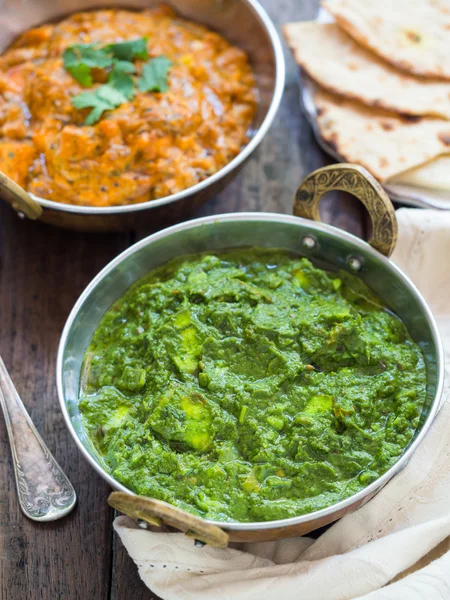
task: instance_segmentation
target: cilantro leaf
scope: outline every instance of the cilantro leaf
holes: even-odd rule
[[[138,39],[111,44],[106,47],[113,55],[117,59],[125,61],[130,61],[134,58],[144,59],[148,58],[147,47],[147,38],[143,37]]]
[[[138,39],[109,45],[99,48],[97,44],[76,44],[66,49],[63,54],[64,68],[82,85],[86,87],[92,86],[93,82],[91,72],[92,68],[104,69],[113,66],[114,70],[130,73],[135,72],[135,67],[130,61],[134,58],[140,58],[144,59],[148,57],[147,50],[147,38],[140,38]],[[129,90],[130,81],[126,84]],[[124,76],[121,80],[125,81]]]
[[[173,63],[166,56],[160,56],[144,64],[142,72],[142,76],[138,80],[138,87],[141,92],[155,91],[164,92],[168,91],[168,72]]]
[[[102,101],[110,103],[114,108],[128,101],[127,100],[126,96],[120,91],[109,85],[103,85],[96,89],[97,95]]]
[[[103,100],[97,95],[97,91],[92,92],[84,92],[72,98],[72,105],[76,108],[80,109],[87,108],[93,108],[85,120],[85,125],[92,125],[100,119],[104,111],[113,109],[114,106]]]
[[[117,60],[114,64],[113,70],[128,73],[136,73],[136,69],[132,62],[121,60]]]
[[[89,87],[93,85],[93,80],[91,75],[91,71],[90,67],[89,67],[84,64],[78,64],[66,67],[66,69],[72,76],[75,79],[84,87]]]
[[[128,100],[132,100],[135,94],[135,83],[133,77],[129,74],[130,72],[119,67],[119,63],[116,63],[108,77],[108,84],[123,94]],[[130,63],[123,63],[128,64],[132,67],[132,72],[134,72],[134,66]]]
[[[84,86],[88,86],[92,85],[92,78],[90,72],[90,68],[105,68],[111,66],[113,62],[111,55],[103,48],[99,48],[94,44],[76,44],[66,49],[63,54],[64,67],[69,71],[76,80]]]
[[[104,111],[113,109],[111,107],[99,101],[93,108],[93,109],[89,114],[85,120],[85,125],[90,126],[96,124],[100,120],[102,116]]]
[[[87,108],[93,108],[85,120],[85,125],[92,125],[98,121],[102,115],[104,111],[113,109],[115,107],[111,103],[101,99],[98,95],[98,90],[90,92],[84,92],[72,98],[72,105],[76,108],[80,109]]]
[[[98,101],[96,90],[89,92],[83,92],[72,98],[72,105],[76,108],[82,109],[84,108],[91,107],[95,106]]]
[[[147,58],[147,38],[141,38],[134,40],[109,45],[99,48],[97,44],[77,44],[66,49],[63,54],[64,66],[78,82],[87,87],[93,84],[91,68],[109,69],[107,83],[98,87],[94,90],[80,93],[72,98],[72,105],[79,109],[92,108],[85,121],[85,125],[93,125],[100,119],[105,111],[114,109],[126,102],[133,99],[135,94],[136,82],[140,91],[168,91],[168,72],[173,63],[166,57],[160,56],[144,64],[141,77],[136,81],[133,75],[136,71],[135,65],[130,61],[134,58]]]
[[[79,64],[84,64],[89,67],[96,68],[106,68],[113,63],[111,53],[106,50],[106,48],[99,48],[97,44],[76,44],[66,49],[63,54],[64,66],[75,66]]]
[[[93,108],[85,120],[85,125],[93,125],[100,119],[104,111],[113,109],[127,101],[127,97],[119,91],[108,85],[103,85],[91,92],[84,92],[72,98],[72,105],[76,108],[80,109],[87,108]]]

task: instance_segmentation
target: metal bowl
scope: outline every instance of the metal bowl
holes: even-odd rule
[[[220,170],[205,180],[183,191],[166,197],[137,204],[111,207],[89,207],[64,204],[27,194],[32,205],[28,212],[24,206],[13,204],[16,209],[27,215],[61,227],[85,231],[125,230],[159,225],[180,220],[223,189],[232,179],[264,138],[273,120],[281,100],[285,78],[285,67],[283,51],[277,31],[267,14],[257,0],[171,0],[170,3],[181,16],[200,23],[222,34],[231,42],[247,52],[256,79],[259,101],[249,142],[233,160]],[[21,0],[19,11],[16,0],[4,0],[1,10],[0,53],[4,51],[20,33],[38,24],[58,20],[72,12],[118,6],[131,9],[143,9],[160,4],[162,0],[96,0],[93,4],[92,0]]]
[[[103,469],[83,429],[78,406],[80,376],[84,354],[101,319],[110,306],[135,282],[156,267],[175,257],[198,252],[240,247],[256,246],[283,249],[303,255],[329,270],[343,269],[357,274],[402,318],[414,340],[421,346],[425,358],[427,377],[427,395],[421,421],[413,440],[394,466],[362,491],[323,510],[285,520],[251,523],[221,523],[195,518],[203,527],[210,526],[212,532],[221,527],[231,541],[263,541],[303,534],[333,521],[366,502],[395,474],[403,468],[426,433],[438,409],[443,383],[443,352],[435,321],[424,299],[409,279],[396,265],[367,243],[332,226],[296,217],[269,213],[237,213],[203,218],[176,225],[150,236],[123,252],[100,272],[83,293],[69,316],[60,341],[57,363],[57,385],[60,403],[69,430],[80,450],[101,476],[116,490],[130,492]],[[365,172],[370,184],[361,186],[362,168],[338,165],[322,169],[308,177],[297,193],[296,213],[305,214],[318,204],[321,195],[330,189],[350,189],[370,207],[376,240],[371,241],[388,254],[395,241],[395,217],[388,198],[379,196],[376,182]],[[166,521],[184,530],[195,529],[191,521],[189,526],[179,526],[188,513],[165,503],[153,501],[165,507],[163,513]],[[198,533],[198,539],[214,539]],[[391,241],[390,247],[385,244],[388,237]]]

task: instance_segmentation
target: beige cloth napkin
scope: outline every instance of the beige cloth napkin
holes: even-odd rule
[[[345,600],[350,599],[379,600],[450,599],[450,401],[444,392],[445,401],[431,429],[406,467],[369,502],[357,511],[346,516],[332,526],[317,540],[301,537],[267,543],[235,545],[234,549],[195,548],[193,541],[180,533],[158,533],[137,528],[130,518],[122,516],[115,520],[114,527],[137,566],[141,577],[148,587],[165,600]],[[447,371],[450,365],[450,212],[410,209],[402,209],[397,212],[399,223],[399,240],[393,259],[411,278],[424,295],[437,318],[445,346]]]

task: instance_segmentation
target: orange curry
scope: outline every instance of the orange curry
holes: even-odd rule
[[[256,109],[255,82],[245,53],[227,42],[223,37],[195,23],[181,19],[169,7],[162,6],[147,11],[103,10],[74,14],[59,23],[40,26],[23,33],[0,58],[0,169],[30,192],[38,196],[63,203],[93,206],[109,206],[148,201],[181,191],[203,180],[220,169],[237,155],[247,140],[247,133]],[[149,58],[163,55],[172,61],[166,92],[138,92],[132,100],[104,113],[101,119],[91,127],[84,124],[89,108],[76,109],[72,103],[73,97],[87,90],[64,68],[62,57],[65,50],[72,45],[92,43],[110,44],[140,38],[147,37],[147,50]],[[94,88],[104,83],[107,75],[103,69],[93,69]],[[144,61],[136,60],[136,72],[140,73]]]

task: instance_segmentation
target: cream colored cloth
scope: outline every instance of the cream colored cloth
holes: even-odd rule
[[[146,585],[165,600],[342,600],[346,599],[389,600],[450,600],[450,402],[446,400],[427,435],[414,454],[408,465],[369,502],[357,511],[342,518],[316,540],[306,537],[300,537],[269,543],[235,545],[237,549],[196,548],[191,539],[179,533],[159,533],[136,528],[132,520],[122,516],[115,520],[114,527],[138,567],[139,573]],[[397,212],[400,232],[398,245],[392,258],[412,279],[428,301],[438,321],[446,350],[446,365],[450,366],[450,213],[427,210],[403,209]]]

